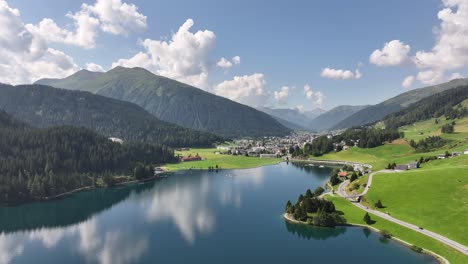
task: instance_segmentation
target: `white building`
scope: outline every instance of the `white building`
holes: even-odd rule
[[[108,139],[115,143],[123,144],[124,141],[123,140],[119,138],[112,137]]]

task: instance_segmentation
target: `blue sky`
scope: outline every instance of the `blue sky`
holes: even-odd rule
[[[105,71],[116,65],[144,67],[153,72],[196,85],[201,88],[246,104],[309,110],[318,107],[329,109],[340,104],[374,104],[410,89],[448,81],[454,77],[466,76],[468,49],[459,39],[468,34],[468,6],[461,0],[399,0],[385,1],[365,0],[343,1],[339,0],[307,1],[184,1],[100,0],[100,6],[94,1],[18,0],[1,0],[4,11],[0,15],[8,19],[17,18],[24,24],[31,24],[25,27],[46,51],[42,57],[33,59],[52,64],[46,71],[34,61],[20,69],[16,64],[5,69],[7,73],[21,72],[16,79],[3,77],[2,82],[19,83],[30,82],[42,77],[62,77],[78,69],[87,68],[87,63],[99,64]],[[76,33],[75,19],[65,14],[76,14],[81,11],[85,15],[98,21],[92,43],[76,44],[83,40]],[[44,18],[50,18],[68,39],[52,39],[52,30],[33,31]],[[185,38],[206,43],[201,49],[184,47]],[[176,41],[172,36],[184,23],[188,29]],[[105,17],[113,9],[121,8],[125,4],[133,14],[114,12]],[[26,60],[13,50],[5,57]],[[229,62],[224,68],[216,65],[223,56]],[[383,46],[394,40],[388,54]],[[376,49],[380,51],[372,61],[369,57]],[[20,14],[8,16],[12,9],[17,9]],[[152,51],[141,44],[146,39],[149,47],[154,47]],[[132,58],[140,51],[146,58]],[[192,35],[199,31],[206,32],[198,38]],[[234,63],[233,56],[240,56],[240,63]],[[135,17],[145,24],[133,23]],[[147,57],[157,56],[157,63]],[[102,29],[107,22],[111,29]],[[185,23],[192,18],[193,26]],[[404,88],[402,81],[409,76]],[[90,7],[84,11],[83,2]],[[416,56],[418,50],[426,53]],[[328,75],[322,72],[329,67]],[[7,37],[10,32],[0,32]],[[174,46],[164,48],[165,43]],[[439,15],[444,9],[446,16]],[[304,90],[306,83],[311,89]],[[455,47],[447,51],[446,46]],[[456,28],[449,26],[455,22]]]

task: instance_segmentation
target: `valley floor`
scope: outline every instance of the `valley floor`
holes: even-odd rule
[[[240,169],[253,168],[267,165],[271,165],[276,164],[283,160],[279,158],[269,158],[249,157],[238,155],[239,156],[216,154],[214,153],[218,151],[216,148],[209,148],[207,149],[191,149],[187,151],[176,151],[175,155],[180,155],[185,157],[189,155],[196,156],[197,154],[203,159],[200,161],[182,162],[171,164],[166,164],[165,167],[168,171],[173,171],[195,169],[202,169],[206,170],[210,167],[214,167],[218,166],[218,168],[223,169]]]

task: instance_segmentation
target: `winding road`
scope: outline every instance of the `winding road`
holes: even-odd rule
[[[405,227],[427,236],[437,240],[442,243],[455,249],[461,252],[466,255],[468,255],[468,247],[441,235],[425,229],[419,227],[413,224],[397,219],[393,217],[388,214],[375,210],[369,208],[359,203],[352,201],[352,204],[361,209],[367,212],[375,215],[387,220]],[[350,196],[346,194],[345,188],[349,183],[349,179],[340,184],[338,190],[338,194],[344,198],[348,198],[347,199],[360,197],[366,194],[371,186],[372,182],[373,176],[378,173],[385,173],[393,172],[395,171],[383,170],[370,173],[366,187],[362,193],[358,195]]]

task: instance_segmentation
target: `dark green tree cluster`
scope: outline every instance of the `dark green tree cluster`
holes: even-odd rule
[[[414,148],[417,152],[428,152],[441,148],[446,145],[449,142],[439,136],[429,136],[429,137],[422,139],[417,142],[416,143],[413,139],[409,142],[410,146]]]
[[[339,184],[341,181],[338,175],[338,174],[340,171],[339,169],[335,169],[331,172],[331,176],[329,181],[332,186]]]
[[[130,175],[137,163],[150,164],[173,162],[175,158],[172,150],[164,146],[141,144],[122,144],[115,143],[84,128],[64,127],[37,129],[25,127],[19,128],[0,123],[0,203],[12,203],[42,198],[57,195],[78,188],[95,185],[99,177],[108,185],[113,185],[111,175],[120,174]],[[5,113],[0,111],[0,121],[5,119]]]
[[[314,225],[331,227],[344,224],[346,222],[344,218],[336,212],[335,207],[333,203],[324,199],[318,198],[315,193],[319,193],[318,189],[313,193],[309,190],[306,191],[305,195],[300,195],[297,201],[294,205],[289,201],[287,202],[285,210],[286,212],[294,217],[294,219],[312,224]],[[308,214],[313,214],[310,218]]]
[[[452,124],[446,124],[441,127],[441,132],[445,134],[451,134],[455,132],[454,125]]]
[[[308,155],[319,156],[323,155],[330,152],[334,150],[333,140],[328,138],[327,136],[321,136],[316,138],[310,143],[305,144],[304,149],[304,154]]]
[[[380,146],[385,142],[390,142],[396,139],[403,137],[404,135],[396,129],[387,129],[365,128],[353,128],[347,130],[340,135],[334,137],[334,141],[337,142],[345,141],[346,142],[357,142],[357,146],[361,148],[371,148],[375,147]]]
[[[394,170],[396,167],[397,165],[394,161],[393,163],[389,163],[386,168],[386,169],[390,170]]]
[[[134,178],[138,180],[147,179],[153,177],[154,177],[154,166],[148,165],[145,166],[144,164],[140,163],[138,163],[135,167],[133,173]]]
[[[452,119],[461,118],[468,115],[468,111],[465,107],[458,105],[463,101],[468,98],[468,86],[463,86],[452,89],[430,96],[410,105],[406,108],[398,112],[389,115],[383,119],[384,123],[387,128],[397,128],[405,125],[409,125],[419,121],[427,120],[433,118],[438,118],[444,115],[448,119]]]

